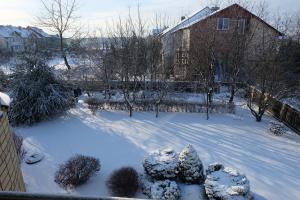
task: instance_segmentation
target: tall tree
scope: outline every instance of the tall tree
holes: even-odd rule
[[[37,21],[40,26],[47,28],[52,32],[58,34],[60,41],[60,50],[62,57],[64,60],[65,64],[69,70],[71,69],[67,57],[67,50],[65,42],[65,37],[66,33],[71,32],[74,34],[71,38],[78,34],[79,30],[77,26],[76,26],[78,18],[76,15],[77,7],[77,0],[41,0],[43,7],[43,11],[39,17],[37,17]]]

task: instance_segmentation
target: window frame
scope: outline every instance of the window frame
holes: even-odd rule
[[[237,26],[237,30],[239,34],[244,34],[245,32],[246,24],[246,20],[244,19],[238,19]],[[240,22],[244,22],[242,24],[242,31],[240,28]]]
[[[217,30],[224,31],[225,31],[229,30],[230,26],[230,18],[226,17],[220,17],[222,18],[218,18],[217,21]],[[228,20],[227,27],[226,29],[225,27],[225,20]],[[222,21],[222,27],[221,28],[219,27],[221,19]]]

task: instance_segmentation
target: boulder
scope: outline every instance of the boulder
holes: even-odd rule
[[[178,155],[175,151],[170,149],[165,149],[167,150],[159,150],[150,154],[144,159],[143,164],[145,171],[150,177],[157,180],[172,179],[176,178],[176,177],[178,173],[178,165],[179,167],[178,159]]]
[[[210,200],[220,200],[218,199],[227,200],[249,200],[253,198],[250,191],[250,185],[249,181],[244,174],[239,173],[236,169],[225,167],[220,164],[214,164],[210,165],[207,171],[207,175],[204,186],[205,186],[205,190],[207,195]]]
[[[182,181],[192,184],[203,183],[205,179],[203,165],[196,151],[193,147],[192,145],[187,145],[182,151],[179,155],[179,177],[180,177]]]

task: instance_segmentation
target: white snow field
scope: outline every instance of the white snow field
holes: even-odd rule
[[[124,166],[133,166],[142,173],[142,160],[146,154],[160,148],[172,148],[179,152],[188,144],[192,144],[195,148],[201,159],[205,168],[212,163],[218,162],[230,167],[235,168],[246,175],[250,182],[251,189],[257,199],[268,199],[277,200],[300,199],[300,136],[290,131],[286,136],[273,136],[268,131],[268,124],[273,119],[265,116],[263,122],[257,123],[246,108],[242,105],[238,106],[236,114],[212,114],[209,120],[206,120],[205,114],[179,113],[160,113],[159,118],[155,118],[155,113],[135,113],[131,119],[126,112],[112,111],[98,111],[95,116],[81,101],[76,108],[72,109],[65,115],[54,120],[38,124],[31,127],[20,127],[15,129],[16,133],[24,137],[25,145],[29,152],[41,152],[46,155],[43,161],[35,165],[21,164],[28,192],[57,194],[58,193],[69,193],[73,194],[106,196],[110,195],[105,185],[108,175],[114,170]],[[98,157],[102,166],[99,174],[95,176],[85,184],[73,190],[66,191],[58,186],[54,181],[54,174],[60,164],[77,153]],[[183,199],[200,199],[201,186],[181,186]],[[140,194],[136,197],[146,197]]]

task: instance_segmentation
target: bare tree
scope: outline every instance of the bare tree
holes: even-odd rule
[[[190,56],[189,71],[192,73],[189,76],[190,80],[194,80],[202,84],[205,91],[206,97],[206,109],[207,119],[209,119],[209,107],[212,102],[212,96],[214,88],[215,82],[214,83],[215,76],[216,54],[216,50],[217,44],[215,28],[214,23],[211,23],[211,21],[203,21],[201,25],[206,28],[201,28],[195,27],[192,35],[193,39],[193,44],[191,44],[189,55]]]
[[[74,35],[70,38],[73,38],[79,31],[78,27],[76,27],[76,23],[78,19],[76,15],[77,7],[77,0],[41,0],[43,7],[43,12],[37,19],[37,23],[41,26],[47,28],[52,32],[58,34],[60,41],[60,49],[62,57],[68,69],[72,69],[68,62],[67,55],[65,40],[65,36],[67,32],[73,32]]]
[[[282,77],[284,73],[280,67],[278,59],[279,40],[279,36],[276,34],[270,34],[267,30],[263,30],[260,40],[258,40],[255,46],[256,50],[255,61],[251,63],[248,69],[248,82],[252,85],[257,88],[260,94],[255,98],[251,95],[249,96],[248,101],[248,107],[253,115],[256,119],[256,121],[260,122],[266,110],[269,108],[271,101],[270,101],[272,97],[279,97],[280,93],[284,90],[284,86],[282,81]],[[256,105],[253,104],[256,103]]]

